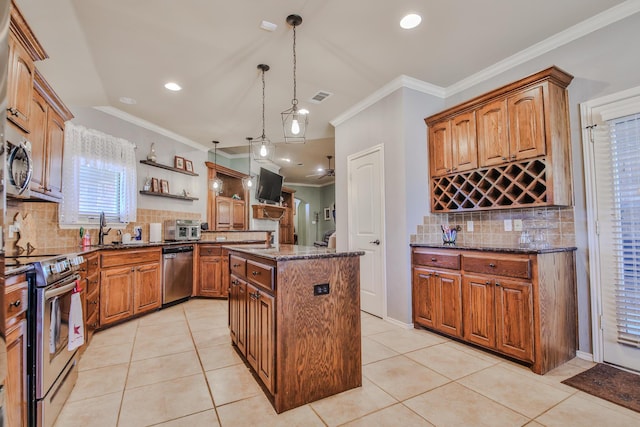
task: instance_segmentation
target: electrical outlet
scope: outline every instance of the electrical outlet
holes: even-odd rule
[[[508,232],[513,230],[513,226],[512,221],[511,219],[505,219],[504,222],[504,231],[506,231]]]
[[[523,229],[523,223],[522,219],[517,219],[513,220],[513,225],[514,231],[522,231]]]
[[[322,283],[324,284],[320,284],[314,285],[314,296],[323,295],[329,294],[329,283]]]
[[[9,238],[13,238],[14,237],[14,233],[19,232],[20,230],[19,226],[16,224],[10,224],[9,227]]]
[[[467,221],[466,224],[466,228],[467,232],[473,232],[474,230],[474,222],[472,221]]]

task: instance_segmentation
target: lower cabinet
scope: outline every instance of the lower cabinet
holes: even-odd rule
[[[100,304],[99,321],[101,327],[126,319],[141,313],[159,308],[162,302],[161,293],[161,287],[160,248],[150,250],[119,250],[101,254],[100,293]]]
[[[92,337],[94,332],[99,326],[100,287],[100,283],[99,260],[98,253],[90,253],[85,256],[85,262],[80,271],[81,279],[83,279],[84,295],[85,304],[84,308],[85,324],[85,341],[88,345]]]
[[[223,264],[222,250],[219,245],[207,245],[201,244],[199,248],[198,265],[198,272],[196,290],[195,295],[203,297],[226,297],[228,294],[228,286],[223,283]]]
[[[230,281],[229,304],[229,313],[230,333],[233,343],[242,354],[246,355],[247,335],[247,283],[243,280],[238,278],[237,276],[231,275]]]
[[[556,252],[538,253],[534,251],[517,254],[496,252],[478,252],[453,249],[436,249],[413,247],[412,253],[413,285],[413,320],[415,325],[425,327],[495,351],[529,364],[534,372],[543,374],[576,356],[576,326],[575,263],[573,251],[560,249]],[[448,270],[433,270],[433,266],[440,267],[446,266]]]
[[[247,336],[246,355],[247,360],[270,393],[274,394],[274,367],[275,363],[274,352],[274,297],[250,284],[247,284],[247,319],[246,332]]]

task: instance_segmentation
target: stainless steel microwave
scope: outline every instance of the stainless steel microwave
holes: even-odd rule
[[[7,162],[5,170],[6,175],[5,179],[7,196],[17,198],[30,198],[30,193],[29,188],[33,170],[33,162],[31,150],[31,143],[16,132],[6,128],[6,136]]]
[[[200,231],[200,220],[164,220],[164,241],[199,240],[201,236]]]

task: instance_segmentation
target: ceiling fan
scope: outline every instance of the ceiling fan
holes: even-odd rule
[[[311,175],[307,175],[307,177],[316,177],[317,175],[318,179],[321,179],[327,177],[333,177],[335,176],[335,172],[333,168],[331,168],[331,159],[334,157],[331,155],[327,155],[329,166],[326,170],[325,168],[321,173]]]

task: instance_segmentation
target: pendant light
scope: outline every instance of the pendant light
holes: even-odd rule
[[[265,72],[271,68],[265,64],[260,64],[256,67],[261,70],[262,78],[262,132],[261,136],[254,138],[251,142],[252,151],[254,160],[261,162],[271,161],[274,157],[275,147],[265,135]]]
[[[285,140],[286,143],[306,143],[305,135],[308,123],[308,117],[306,113],[301,111],[298,107],[296,76],[296,68],[297,64],[296,51],[296,27],[302,23],[302,19],[299,15],[291,14],[286,19],[287,23],[293,27],[293,93],[292,106],[281,113]]]
[[[215,164],[214,170],[215,176],[209,180],[209,189],[215,192],[216,196],[222,192],[223,181],[218,177],[217,172],[217,147],[220,141],[211,141],[214,145],[214,166]]]
[[[246,190],[250,190],[252,189],[254,185],[252,173],[251,168],[252,146],[252,142],[253,138],[251,137],[246,137],[246,138],[248,142],[249,151],[248,160],[249,163],[248,168],[248,176],[244,178],[243,178],[242,182],[243,186]]]

